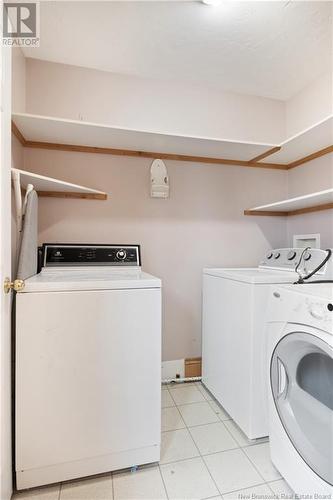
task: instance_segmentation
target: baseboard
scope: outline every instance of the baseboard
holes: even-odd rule
[[[185,359],[185,378],[192,377],[201,377],[202,371],[202,361],[200,357],[196,357],[198,358],[189,358]]]
[[[177,360],[166,361],[162,362],[162,380],[171,380],[181,378],[201,377],[201,357],[194,358],[189,358]]]
[[[184,359],[179,359],[181,360],[176,360],[166,361],[162,362],[162,380],[166,380],[180,378],[184,378],[185,374],[184,365]]]

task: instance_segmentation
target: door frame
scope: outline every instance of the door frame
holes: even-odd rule
[[[0,297],[0,423],[0,500],[10,500],[13,489],[12,448],[12,401],[11,378],[11,315],[12,293],[5,294],[3,287],[5,277],[11,278],[11,158],[11,63],[12,53],[11,48],[2,46],[0,41],[0,72],[1,76],[0,97],[1,108],[0,131],[0,280],[1,284]],[[1,1],[0,13],[2,18],[3,3]]]

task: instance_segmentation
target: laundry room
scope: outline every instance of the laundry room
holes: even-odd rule
[[[9,23],[3,34],[3,164],[1,213],[11,213],[11,223],[2,223],[3,334],[1,348],[3,391],[1,406],[1,500],[18,499],[76,500],[165,499],[292,498],[300,495],[333,497],[332,453],[333,309],[333,3],[329,1],[232,1],[228,0],[104,1],[42,1],[14,2],[3,3],[4,20]],[[29,16],[28,32],[20,31],[24,16]]]

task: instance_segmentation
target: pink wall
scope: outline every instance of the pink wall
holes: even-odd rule
[[[24,149],[16,137],[12,135],[12,145],[11,143],[12,149],[12,167],[15,168],[22,168],[24,163]]]
[[[288,174],[288,190],[291,197],[303,195],[333,187],[333,155],[329,154],[318,159],[290,170]],[[328,211],[318,212],[289,218],[287,226],[289,244],[292,244],[294,234],[302,234],[321,233],[321,244],[322,248],[333,248],[333,209]]]
[[[34,150],[26,150],[24,160],[26,169],[51,175],[111,192],[108,202],[48,199],[40,199],[40,241],[138,243],[142,244],[143,264],[146,270],[161,277],[164,285],[163,359],[168,360],[201,355],[201,272],[205,265],[230,266],[256,265],[266,248],[291,244],[292,234],[299,233],[321,232],[323,246],[332,246],[332,211],[289,219],[244,217],[242,213],[245,208],[285,198],[289,192],[291,196],[326,188],[332,185],[331,160],[329,156],[288,172],[172,162],[167,162],[171,184],[170,200],[154,200],[149,197],[149,160],[109,156]],[[26,63],[26,80],[25,95],[17,100],[17,111],[23,111],[23,100],[27,112],[148,129],[211,136],[225,136],[239,139],[278,142],[285,138],[286,126],[295,131],[314,116],[325,112],[327,104],[319,95],[327,83],[316,82],[313,89],[308,89],[289,103],[182,85],[110,74],[105,72],[29,59]],[[299,114],[306,104],[303,100],[310,94],[322,103],[317,106],[312,102],[311,113]],[[286,107],[288,111],[288,126],[285,119]]]
[[[220,91],[204,86],[188,85],[172,80],[168,82],[116,74],[85,68],[54,63],[27,58],[26,67],[26,112],[68,118],[152,131],[184,134],[277,144],[285,135],[285,102],[272,99]]]
[[[333,79],[332,68],[286,103],[286,127],[287,135],[296,134],[322,120],[333,113]],[[288,189],[290,197],[299,196],[333,187],[333,155],[330,154],[288,171]],[[294,234],[302,234],[321,233],[321,244],[323,248],[333,247],[333,210],[332,210],[288,218],[287,226],[288,238],[288,244],[292,245]]]
[[[286,136],[290,137],[324,119],[329,115],[333,113],[333,68],[331,67],[328,71],[305,88],[286,102]]]
[[[167,162],[171,185],[170,200],[150,199],[149,160],[88,154],[57,152],[27,149],[25,153],[25,168],[107,191],[110,195],[108,201],[40,199],[40,242],[82,242],[137,243],[142,244],[143,269],[162,278],[164,302],[163,355],[164,360],[177,359],[201,355],[201,276],[203,266],[236,266],[255,265],[267,248],[286,244],[286,220],[276,219],[243,217],[242,213],[245,208],[285,196],[287,188],[286,172],[237,167],[200,165],[191,163]]]

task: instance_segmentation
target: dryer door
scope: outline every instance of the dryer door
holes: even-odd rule
[[[283,337],[274,350],[271,361],[270,376],[272,393],[277,411],[285,430],[297,452],[314,472],[329,484],[333,485],[333,347],[312,334],[301,332],[294,332]]]

